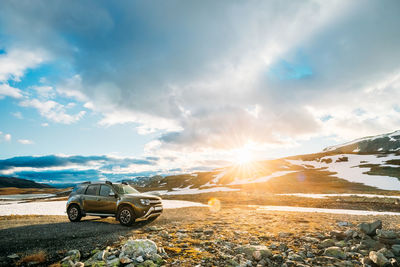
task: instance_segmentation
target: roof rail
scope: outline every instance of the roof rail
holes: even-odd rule
[[[105,181],[106,184],[112,185],[112,182],[108,181]]]
[[[85,181],[87,182],[83,182],[80,184],[91,184],[91,181]]]

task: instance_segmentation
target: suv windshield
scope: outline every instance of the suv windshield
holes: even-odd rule
[[[116,189],[117,193],[122,194],[132,194],[139,193],[139,191],[138,191],[132,187],[128,185],[120,184],[114,184],[114,188]]]

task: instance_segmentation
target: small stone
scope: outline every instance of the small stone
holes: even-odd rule
[[[120,265],[120,261],[119,258],[114,258],[114,259],[107,261],[107,266],[114,267],[116,267]]]
[[[375,221],[371,223],[365,223],[365,222],[358,225],[360,231],[370,236],[372,236],[376,235],[376,230],[378,229],[382,229],[382,221],[378,220]]]
[[[275,254],[272,256],[272,260],[276,262],[282,262],[283,260],[283,256],[279,254]]]
[[[349,226],[353,225],[351,223],[344,221],[340,221],[336,224],[341,227]]]
[[[162,227],[154,226],[150,226],[146,228],[146,231],[160,231],[165,229]]]
[[[387,249],[388,248],[383,248],[378,251],[378,252],[382,253],[385,257],[389,259],[390,258],[394,258],[395,256],[392,251]]]
[[[324,254],[326,256],[332,257],[340,259],[346,259],[346,255],[345,254],[341,249],[342,248],[336,247],[330,247],[325,249]]]
[[[374,251],[371,251],[369,254],[369,258],[376,264],[379,266],[386,266],[389,262],[389,261],[382,253]]]
[[[335,244],[334,240],[330,239],[326,239],[322,241],[320,245],[322,248],[325,248],[334,246]]]
[[[73,267],[84,267],[84,263],[82,262],[78,262],[74,264],[76,265]]]
[[[7,258],[12,259],[18,259],[19,258],[19,254],[18,256],[15,252],[14,254],[8,255]]]
[[[168,232],[169,231],[163,230],[161,231],[160,231],[159,235],[164,238],[169,238],[170,236]]]
[[[341,240],[345,238],[346,238],[346,234],[344,232],[338,231],[334,230],[336,231],[332,231],[331,230],[330,235],[332,238],[337,238],[335,239]]]
[[[207,229],[202,232],[207,235],[212,235],[214,232],[215,231],[211,229]]]
[[[342,248],[346,247],[347,246],[347,242],[346,242],[342,240],[340,241],[335,243],[335,246]]]
[[[312,252],[308,251],[307,252],[306,257],[309,258],[314,258],[315,256]]]
[[[391,266],[394,267],[400,267],[400,265],[396,259],[395,258],[391,258],[390,261]]]
[[[349,229],[347,230],[346,230],[344,234],[345,234],[346,238],[352,238],[354,233],[354,230],[350,229]]]
[[[139,267],[157,267],[157,265],[150,260],[148,260],[144,261],[145,262],[139,264],[139,265],[136,266]]]
[[[292,261],[303,261],[303,258],[299,255],[295,253],[291,253],[288,255],[288,259]]]
[[[260,251],[256,250],[258,251],[254,251],[253,254],[253,256],[254,260],[259,261],[261,260],[261,255]]]
[[[120,262],[123,264],[127,264],[132,263],[132,260],[130,258],[123,256],[125,257],[121,257],[120,260]]]
[[[144,260],[142,256],[138,256],[135,260],[140,263],[143,262],[144,262]]]

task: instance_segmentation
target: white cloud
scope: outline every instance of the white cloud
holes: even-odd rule
[[[146,134],[154,132],[158,130],[169,131],[175,131],[183,129],[173,120],[157,117],[146,114],[143,114],[127,110],[124,111],[116,109],[118,110],[107,112],[103,114],[103,118],[100,120],[99,124],[103,126],[109,126],[117,124],[132,123],[138,123],[141,125],[137,127],[138,134]]]
[[[11,113],[13,116],[19,119],[23,119],[23,117],[22,113],[18,111],[19,112],[15,112]]]
[[[40,50],[36,51],[20,49],[11,49],[4,54],[0,54],[0,81],[6,81],[10,79],[17,81],[23,76],[26,69],[35,67],[46,60],[48,57],[44,52]]]
[[[17,141],[21,144],[25,145],[29,145],[34,144],[34,142],[30,140],[26,139],[20,139]]]
[[[55,92],[53,87],[51,86],[32,86],[32,87],[41,97],[46,98],[53,98],[55,96]]]
[[[1,83],[3,84],[0,84],[0,99],[4,97],[5,96],[7,96],[15,98],[22,98],[22,91],[17,88],[12,87],[5,83]]]
[[[50,125],[47,123],[42,123],[41,126],[44,127],[48,127]]]
[[[86,111],[81,111],[76,114],[68,114],[65,106],[61,104],[51,100],[43,101],[36,99],[29,99],[20,102],[20,105],[24,107],[32,107],[37,109],[42,116],[50,120],[58,123],[69,124],[74,123],[80,120],[86,113]]]

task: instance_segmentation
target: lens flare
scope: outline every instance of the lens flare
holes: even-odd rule
[[[221,208],[221,204],[220,200],[219,200],[216,198],[212,198],[208,201],[208,205],[211,212],[218,212]]]

